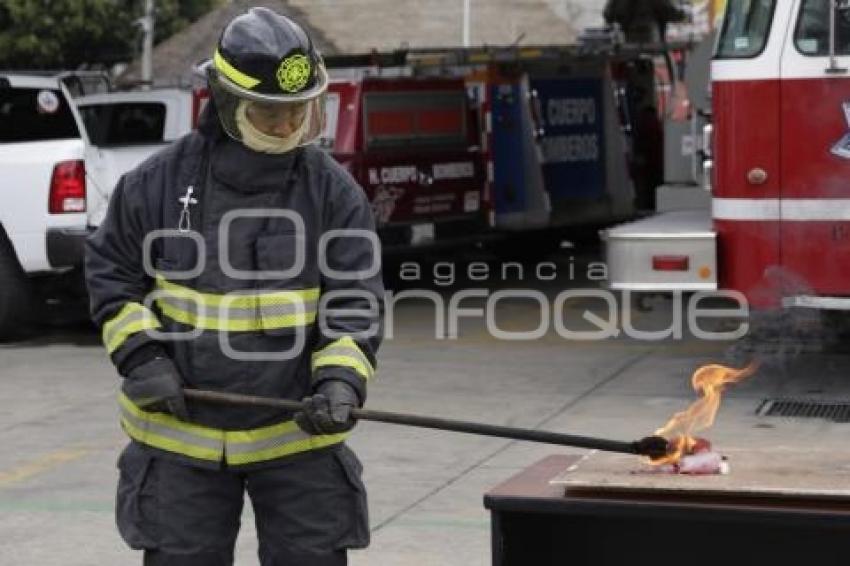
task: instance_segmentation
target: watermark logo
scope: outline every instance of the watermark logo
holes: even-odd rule
[[[270,282],[261,287],[216,295],[178,285],[198,277],[206,271],[208,245],[200,233],[193,231],[161,230],[152,232],[143,240],[144,270],[159,283],[146,299],[145,305],[191,329],[177,332],[147,331],[156,340],[195,340],[206,330],[218,331],[222,352],[232,359],[248,361],[274,361],[294,359],[306,352],[309,334],[316,328],[331,340],[347,336],[364,341],[381,336],[387,339],[395,338],[397,307],[412,302],[426,306],[428,313],[416,315],[420,328],[431,328],[436,340],[459,340],[462,322],[480,324],[488,335],[499,341],[535,341],[551,335],[573,341],[596,341],[623,338],[651,342],[692,337],[708,341],[733,341],[749,333],[749,307],[745,296],[735,291],[672,293],[669,323],[664,328],[640,329],[634,318],[631,293],[610,291],[602,286],[609,273],[603,262],[589,262],[582,271],[572,259],[565,264],[547,261],[531,266],[509,261],[496,266],[480,261],[461,265],[443,260],[428,268],[414,261],[402,262],[397,275],[400,282],[422,283],[424,287],[380,294],[381,243],[373,230],[331,229],[310,240],[304,219],[294,211],[283,209],[241,209],[225,213],[217,230],[216,257],[222,275],[234,281]],[[275,243],[288,249],[272,248],[262,251],[288,260],[289,265],[275,265],[276,269],[240,269],[233,265],[235,222],[243,220],[272,220],[287,227]],[[235,348],[232,333],[267,329],[264,321],[291,321],[287,324],[270,325],[277,335],[290,337],[291,347],[273,352],[247,352]],[[177,244],[193,247],[194,266],[178,265],[155,259],[156,251],[173,238],[188,240]],[[501,314],[522,303],[526,328],[519,330],[499,319]],[[710,320],[736,320],[736,327],[719,331],[708,328]],[[589,282],[594,288],[552,288],[561,280]],[[492,284],[495,280],[503,287],[496,290],[474,286],[480,283]],[[462,278],[472,284],[466,288],[451,290]],[[722,298],[725,308],[709,305]],[[304,275],[319,272],[318,278]]]
[[[600,341],[624,337],[640,341],[655,342],[671,339],[680,340],[689,335],[705,341],[725,341],[740,339],[749,332],[749,306],[745,295],[735,291],[698,292],[688,296],[681,292],[671,293],[672,316],[667,328],[652,330],[641,329],[636,325],[630,304],[633,298],[630,291],[618,292],[601,289],[567,289],[556,294],[553,298],[536,289],[504,289],[493,292],[479,287],[452,292],[448,297],[431,290],[405,290],[398,293],[388,292],[386,296],[385,338],[392,339],[395,335],[395,315],[398,304],[403,301],[426,302],[430,304],[435,338],[439,340],[459,339],[462,319],[477,319],[483,322],[486,333],[497,340],[510,341],[534,341],[553,333],[566,340],[579,341]],[[525,301],[533,304],[534,327],[526,330],[511,330],[502,327],[498,321],[499,303]],[[734,329],[718,331],[707,328],[707,321],[736,319],[739,323]],[[579,313],[567,307],[570,302],[584,304]],[[721,299],[730,306],[719,308],[708,305]],[[418,318],[426,325],[429,318],[420,314]]]

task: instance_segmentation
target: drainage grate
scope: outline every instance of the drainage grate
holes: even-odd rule
[[[830,420],[840,423],[850,423],[850,401],[824,401],[793,399],[765,399],[756,411],[756,415],[765,416],[804,418],[818,418]]]

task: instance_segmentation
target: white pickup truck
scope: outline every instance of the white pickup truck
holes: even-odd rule
[[[163,146],[191,129],[198,100],[190,91],[174,89],[128,92],[115,92],[73,97],[64,77],[0,72],[0,192],[4,203],[0,208],[0,339],[13,336],[28,322],[47,289],[75,290],[80,299],[85,296],[81,283],[82,265],[85,238],[103,219],[110,194],[120,176]]]
[[[104,218],[108,198],[120,177],[165,145],[188,133],[194,125],[197,113],[198,99],[191,91],[180,89],[156,89],[145,91],[112,92],[78,97],[73,100],[81,115],[88,143],[87,164],[87,179],[98,197],[89,200],[88,218],[90,226],[98,226]]]

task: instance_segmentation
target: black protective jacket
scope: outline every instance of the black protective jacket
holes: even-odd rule
[[[105,221],[87,243],[86,273],[94,320],[102,329],[107,351],[122,374],[159,353],[172,357],[188,387],[300,400],[324,379],[342,379],[352,384],[365,401],[366,382],[373,376],[383,308],[383,292],[372,212],[366,196],[353,178],[326,153],[310,145],[279,156],[255,153],[224,135],[211,104],[198,131],[187,135],[124,176],[113,193]],[[258,464],[342,441],[341,435],[311,437],[297,430],[289,414],[267,409],[223,407],[190,402],[191,426],[166,415],[143,412],[122,395],[122,425],[133,439],[165,453],[209,466]]]

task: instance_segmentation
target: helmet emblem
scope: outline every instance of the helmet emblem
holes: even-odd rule
[[[311,65],[309,60],[304,54],[297,54],[286,58],[281,63],[276,73],[279,84],[281,88],[284,92],[294,93],[304,88],[310,78],[311,70]]]

